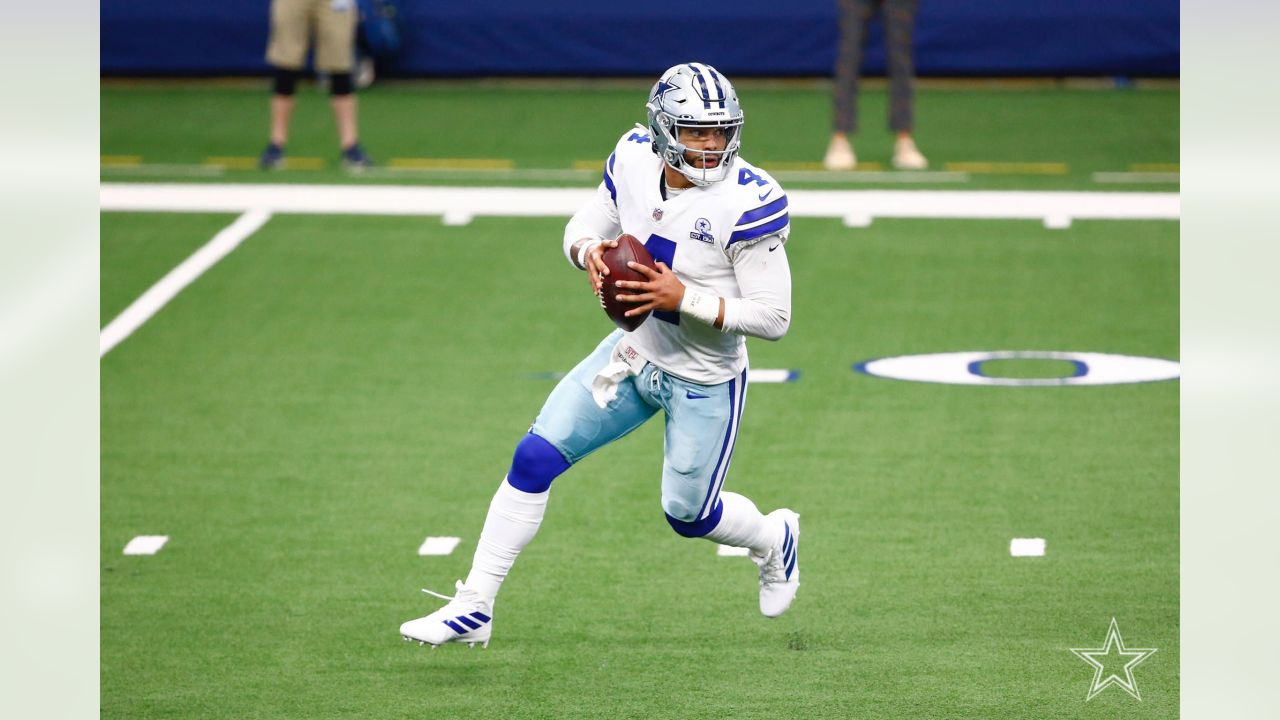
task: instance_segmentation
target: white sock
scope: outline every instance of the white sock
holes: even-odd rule
[[[504,478],[493,499],[474,555],[472,568],[465,584],[492,603],[504,579],[521,551],[535,536],[543,518],[550,490],[539,493],[527,493],[515,488]]]
[[[762,515],[752,501],[744,496],[730,492],[721,492],[720,499],[723,504],[722,515],[719,523],[705,538],[724,545],[749,548],[759,554],[765,554],[781,540],[781,525],[769,522],[766,516]]]

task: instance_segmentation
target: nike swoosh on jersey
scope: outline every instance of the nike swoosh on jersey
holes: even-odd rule
[[[768,248],[768,252],[772,252],[775,250],[779,247],[781,243],[778,244]]]
[[[687,391],[686,394],[687,399],[707,399],[709,396],[694,393],[691,391]]]
[[[775,188],[771,188],[771,189],[762,195],[758,195],[758,200],[763,201],[771,195]]]

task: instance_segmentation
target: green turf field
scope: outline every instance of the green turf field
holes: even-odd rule
[[[599,166],[623,131],[644,119],[643,100],[651,81],[635,80],[575,87],[567,83],[382,83],[359,96],[362,143],[383,167],[354,179],[338,169],[336,138],[325,95],[308,84],[299,94],[288,151],[308,167],[263,174],[252,166],[268,137],[267,83],[130,82],[108,84],[101,91],[101,147],[104,179],[301,182],[516,184],[593,184],[599,181]],[[893,140],[886,128],[886,91],[874,83],[861,94],[861,131],[854,140],[862,168],[886,173],[814,174],[828,141],[831,118],[830,85],[811,81],[764,82],[745,80],[739,86],[746,116],[743,156],[772,172],[789,187],[912,187],[986,189],[1134,189],[1176,191],[1179,159],[1179,93],[1176,88],[1088,89],[1034,85],[1018,90],[980,84],[946,85],[924,84],[917,93],[917,138],[934,171],[963,170],[966,179],[888,171]],[[386,166],[425,159],[505,162],[513,170],[403,170]],[[1159,183],[1135,174],[1118,185],[1100,182],[1094,174],[1135,172],[1166,176]]]
[[[793,327],[780,343],[751,342],[753,367],[798,369],[797,383],[752,386],[728,485],[768,510],[786,503],[803,514],[802,590],[788,615],[768,621],[757,613],[755,566],[670,532],[659,505],[660,420],[586,460],[557,481],[541,533],[519,560],[498,601],[490,648],[423,648],[400,641],[397,624],[438,607],[419,587],[448,591],[466,573],[488,502],[520,438],[553,385],[545,374],[567,370],[613,327],[559,251],[562,220],[482,218],[457,228],[435,218],[278,215],[101,360],[101,694],[103,718],[1167,718],[1178,714],[1178,383],[1050,388],[961,387],[880,379],[852,372],[854,362],[889,355],[983,349],[1098,351],[1178,359],[1178,223],[1080,220],[1064,231],[1025,221],[878,220],[865,229],[798,217],[788,246],[795,286]],[[1105,141],[1035,129],[1034,117],[981,116],[988,99],[979,94],[921,101],[971,131],[953,139],[940,121],[920,133],[925,150],[958,158],[1065,160],[1085,174],[1031,181],[1087,184],[1087,169],[1176,159],[1176,95],[1114,94],[1115,102],[1148,104],[1156,129],[1141,150],[1125,139],[1142,133],[1112,117]],[[181,162],[259,149],[260,95],[103,91],[103,151]],[[104,323],[235,216],[103,213],[101,313]],[[451,136],[445,90],[414,100],[432,111],[379,121],[374,110],[390,92],[367,96],[370,150],[406,153],[505,154],[546,166],[569,158],[544,140],[558,131],[539,109],[518,136],[474,128]],[[1142,702],[1113,687],[1085,703],[1093,671],[1068,649],[1100,646],[1114,616],[1128,645],[1159,649],[1134,672]],[[751,129],[762,156],[784,159],[820,152],[821,136],[778,138]],[[300,115],[300,145],[323,155],[327,119]],[[155,557],[123,557],[120,548],[143,533],[172,537]],[[450,557],[418,557],[415,550],[428,534],[464,538]],[[981,143],[972,129],[1006,121],[1018,137],[1012,148]],[[583,152],[606,152],[615,129],[585,121]],[[1012,537],[1046,537],[1045,558],[1010,558]],[[1089,119],[1089,101],[1033,97],[1036,114],[1070,108]],[[989,369],[1003,376],[1064,372],[1060,366],[1004,362]],[[621,94],[602,110],[625,119],[634,96]],[[824,118],[800,112],[794,122],[817,133]],[[762,92],[758,117],[783,118]],[[392,134],[411,120],[436,132]]]

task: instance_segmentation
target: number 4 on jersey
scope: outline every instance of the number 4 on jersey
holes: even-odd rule
[[[741,185],[746,185],[753,182],[759,186],[764,186],[769,183],[766,179],[754,173],[749,168],[743,168],[739,170],[738,183]]]
[[[669,269],[673,269],[675,264],[674,257],[677,244],[669,239],[653,234],[644,243],[654,260],[663,262]],[[654,311],[653,316],[660,320],[677,325],[680,324],[679,313],[674,311],[659,311]]]

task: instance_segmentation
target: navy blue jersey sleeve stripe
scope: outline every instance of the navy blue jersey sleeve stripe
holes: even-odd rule
[[[740,226],[752,223],[773,215],[782,210],[788,207],[787,195],[783,196],[772,202],[764,206],[754,209],[743,214],[738,221],[736,225]]]
[[[617,194],[615,185],[612,176],[612,170],[615,159],[615,155],[611,154],[605,165],[603,176],[603,180],[608,190],[615,205],[617,202]]]
[[[732,245],[736,242],[754,239],[780,230],[786,227],[789,222],[789,214],[785,214],[770,222],[744,230],[734,232],[731,236],[728,245]]]

